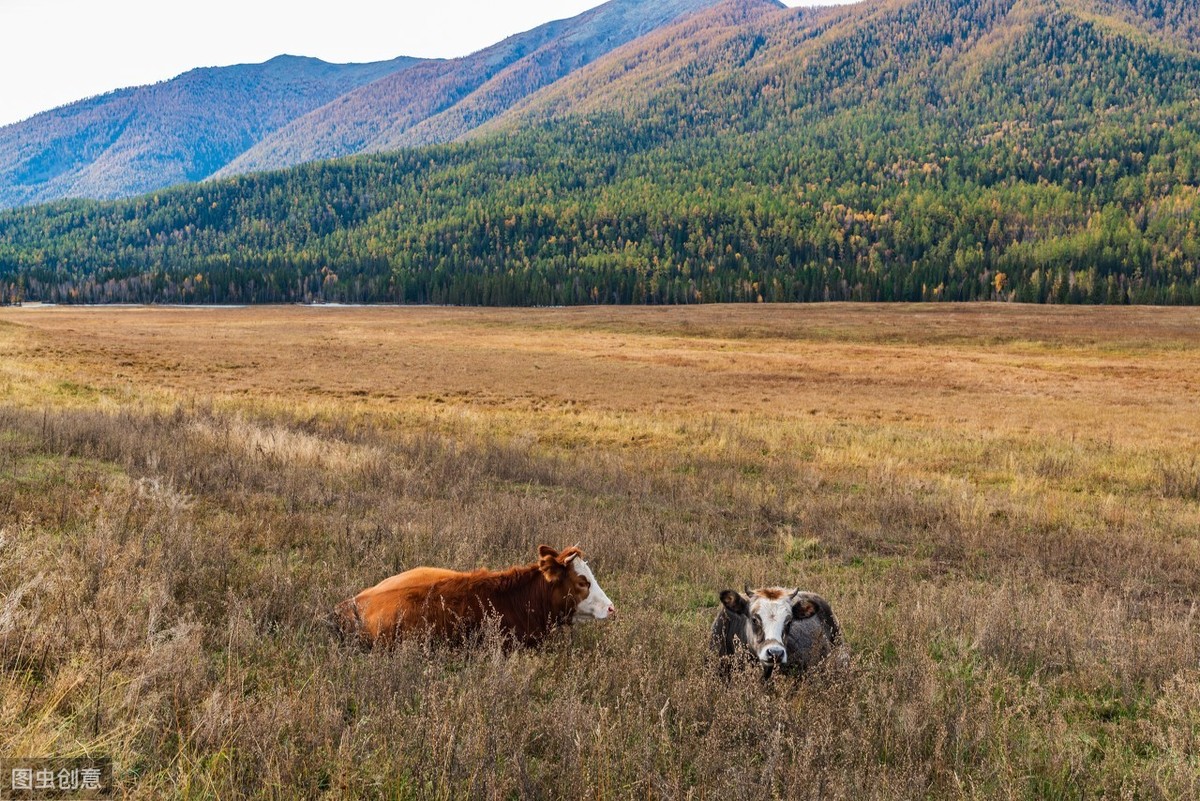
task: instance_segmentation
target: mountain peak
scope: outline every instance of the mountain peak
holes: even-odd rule
[[[0,129],[0,207],[67,197],[112,198],[153,190],[177,183],[202,179],[282,125],[361,85],[415,65],[418,61],[404,58],[378,63],[338,65],[309,57],[282,55],[263,63],[195,69],[157,84],[120,90],[43,113],[22,122]]]

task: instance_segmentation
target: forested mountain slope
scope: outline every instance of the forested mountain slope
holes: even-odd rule
[[[717,0],[613,0],[570,19],[551,22],[463,58],[428,63],[364,86],[289,124],[254,147],[219,172],[220,177],[289,166],[309,161],[367,152],[381,152],[411,145],[452,141],[514,105],[518,101],[618,47],[686,14],[712,6]]]
[[[533,96],[493,123],[495,130],[470,141],[332,162],[197,186],[113,204],[70,203],[0,214],[0,275],[11,292],[50,300],[243,301],[332,300],[520,304],[634,302],[1011,299],[1048,302],[1200,303],[1200,58],[1185,36],[1159,34],[1157,17],[1140,15],[1136,1],[1114,11],[1111,0],[896,0],[818,12],[782,9],[755,0],[733,0],[620,49]]]
[[[192,70],[173,79],[148,86],[120,90],[40,114],[21,122],[0,128],[0,207],[71,197],[110,198],[127,196],[206,177],[270,132],[355,87],[412,66],[417,60],[404,58],[371,64],[330,64],[316,59],[281,56],[263,64]]]
[[[643,113],[656,103],[664,91],[682,87],[701,88],[705,79],[747,67],[754,50],[764,43],[760,32],[765,27],[783,26],[797,35],[793,46],[825,29],[807,23],[818,18],[835,19],[848,11],[833,8],[787,9],[777,3],[760,0],[726,0],[715,8],[649,34],[588,69],[580,70],[514,105],[510,110],[476,129],[471,135],[481,135],[569,115],[581,115],[615,109]]]
[[[1200,4],[1192,0],[1104,0],[1099,7],[1105,12],[1139,27],[1153,32],[1169,41],[1174,41],[1194,50],[1200,47]],[[1086,13],[1088,9],[1086,4],[1075,5],[1076,9]]]

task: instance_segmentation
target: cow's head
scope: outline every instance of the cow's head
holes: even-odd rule
[[[744,619],[743,639],[764,666],[787,665],[788,656],[784,637],[791,620],[810,617],[817,612],[817,608],[801,591],[776,587],[755,590],[746,589],[745,595],[732,590],[723,590],[720,594],[721,601],[726,610],[732,614]]]
[[[539,548],[539,567],[547,581],[561,584],[574,602],[574,620],[600,620],[616,615],[615,607],[595,578],[590,568],[582,557],[582,551],[576,547],[571,547],[559,552],[548,546],[542,544]]]

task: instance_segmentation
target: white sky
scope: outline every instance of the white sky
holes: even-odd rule
[[[60,105],[123,87],[165,80],[195,67],[261,62],[280,54],[315,56],[331,62],[363,62],[389,59],[397,56],[450,57],[466,54],[550,20],[569,17],[600,4],[601,0],[343,0],[207,0],[183,3],[178,0],[0,0],[0,126]],[[815,4],[816,0],[785,0],[789,6]]]

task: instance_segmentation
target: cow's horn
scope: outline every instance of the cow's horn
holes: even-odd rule
[[[744,586],[744,592],[747,597],[754,597],[754,590],[751,589],[747,582]]]

